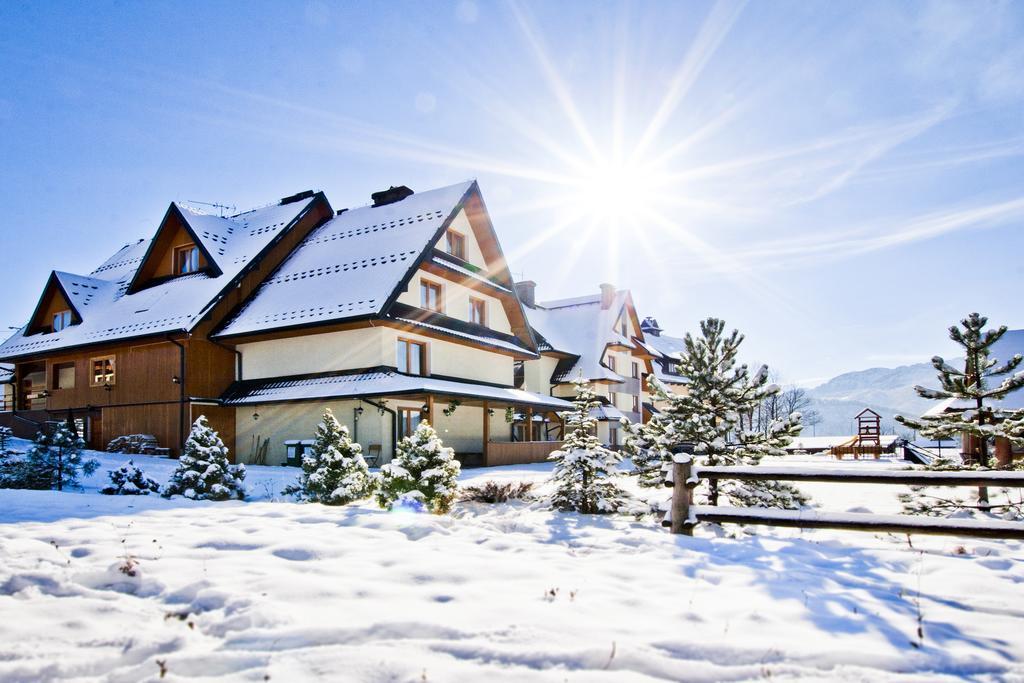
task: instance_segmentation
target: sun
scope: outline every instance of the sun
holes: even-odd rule
[[[600,224],[617,228],[630,225],[641,214],[651,209],[653,205],[659,203],[659,199],[667,184],[667,177],[650,166],[629,162],[603,161],[592,165],[583,170],[574,178],[572,203],[579,214],[583,215]]]

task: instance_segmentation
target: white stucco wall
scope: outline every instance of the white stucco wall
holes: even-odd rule
[[[237,345],[242,355],[243,378],[253,379],[371,367],[382,365],[394,365],[395,353],[393,340],[388,347],[389,338],[380,333],[381,328],[362,328],[351,330],[270,340]]]
[[[421,304],[420,286],[423,279],[441,286],[443,301],[443,313],[450,317],[465,321],[470,321],[470,297],[486,301],[486,326],[493,330],[511,335],[511,326],[501,301],[497,298],[482,292],[471,289],[460,284],[419,270],[410,281],[408,289],[398,297],[397,301],[419,308]]]

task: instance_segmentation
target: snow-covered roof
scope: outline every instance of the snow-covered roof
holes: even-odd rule
[[[552,382],[569,382],[580,376],[589,381],[603,380],[623,383],[624,378],[601,364],[606,349],[611,343],[633,348],[633,341],[623,336],[615,329],[615,324],[628,299],[628,291],[616,291],[610,306],[602,308],[600,294],[541,303],[534,307],[525,309],[530,326],[552,351],[569,354],[576,357],[558,365]]]
[[[687,381],[678,375],[674,375],[665,371],[663,363],[677,361],[685,351],[685,341],[681,338],[658,334],[646,334],[642,346],[656,357],[654,364],[654,374],[661,381],[668,384],[683,384]]]
[[[498,402],[563,410],[572,409],[572,403],[554,397],[512,388],[435,378],[405,375],[386,368],[377,368],[356,373],[274,378],[237,382],[221,397],[225,405],[244,405],[316,399],[394,396],[414,394],[427,394],[491,400]]]
[[[0,357],[10,358],[120,339],[170,332],[190,330],[253,258],[262,252],[279,233],[311,206],[314,197],[285,204],[277,204],[228,217],[201,214],[189,207],[175,204],[171,210],[178,210],[215,261],[219,275],[202,272],[167,279],[158,284],[127,295],[129,286],[153,240],[143,240],[124,246],[87,276],[58,272],[54,274],[82,319],[81,323],[72,325],[58,332],[27,335],[25,326],[0,345]]]
[[[312,324],[379,316],[395,291],[419,263],[425,250],[431,246],[443,225],[455,216],[474,183],[468,181],[447,187],[410,195],[402,200],[381,206],[366,206],[345,211],[311,233],[271,277],[264,281],[246,304],[215,336],[232,336]]]

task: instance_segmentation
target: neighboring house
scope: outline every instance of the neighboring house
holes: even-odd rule
[[[538,344],[540,358],[526,361],[521,371],[522,385],[530,391],[571,399],[574,395],[574,380],[581,378],[592,383],[603,403],[595,412],[599,421],[598,434],[603,443],[613,446],[621,445],[620,420],[624,417],[633,422],[642,422],[644,405],[648,400],[645,379],[651,368],[652,354],[644,347],[644,336],[630,292],[616,289],[611,284],[602,284],[598,294],[557,301],[536,302],[535,283],[525,280],[516,285]],[[529,440],[532,433],[536,439],[537,428],[542,430],[540,438],[561,438],[561,426],[557,424],[540,424],[531,429],[529,420],[517,425],[517,437]]]
[[[234,410],[237,433],[236,450],[244,461],[260,441],[268,440],[268,463],[282,462],[286,458],[285,442],[312,438],[324,407],[329,407],[375,460],[386,461],[393,453],[396,439],[411,433],[426,418],[464,461],[488,463],[490,448],[510,441],[512,430],[505,418],[506,410],[557,419],[555,412],[570,408],[570,404],[547,393],[525,391],[514,386],[514,364],[538,359],[537,349],[477,184],[469,182],[417,194],[403,187],[374,195],[375,205],[344,211],[314,231],[213,336],[216,340],[239,351],[241,367],[238,380],[223,394],[222,403]]]
[[[652,356],[652,364],[655,377],[669,389],[678,394],[685,392],[686,379],[681,376],[678,364],[685,350],[685,343],[683,338],[665,335],[657,320],[653,317],[646,317],[641,324],[641,329],[644,334],[644,339],[641,343],[642,347]],[[652,402],[645,405],[645,420],[662,406],[663,402],[652,398]]]
[[[128,244],[87,275],[52,271],[27,324],[0,345],[0,360],[14,364],[13,412],[0,413],[0,423],[29,438],[47,420],[74,418],[92,448],[102,448],[115,436],[131,433],[154,434],[160,445],[178,452],[194,418],[204,412],[230,444],[234,439],[234,410],[220,406],[219,397],[235,380],[235,352],[209,338],[210,332],[256,288],[312,230],[334,215],[324,195],[307,191],[262,208],[227,217],[208,215],[172,202],[152,238]]]

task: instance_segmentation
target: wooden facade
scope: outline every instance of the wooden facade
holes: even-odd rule
[[[86,424],[89,447],[102,450],[115,437],[132,433],[152,434],[175,455],[179,454],[194,419],[203,413],[226,442],[233,445],[235,432],[234,411],[209,402],[223,393],[236,378],[237,359],[234,350],[210,340],[209,335],[254,292],[260,283],[282,263],[303,238],[334,214],[324,195],[319,194],[298,221],[258,255],[233,285],[225,280],[225,290],[191,331],[71,348],[14,359],[14,412],[0,414],[0,425],[16,427],[19,435],[47,420],[80,419]],[[189,236],[170,211],[151,249],[152,260],[142,264],[133,282],[144,289],[148,278],[159,279],[170,275],[169,253]],[[52,277],[37,309],[50,316],[52,308],[66,304]],[[103,360],[113,372],[112,382],[104,374],[98,381],[92,364]],[[210,267],[204,253],[199,265]]]

